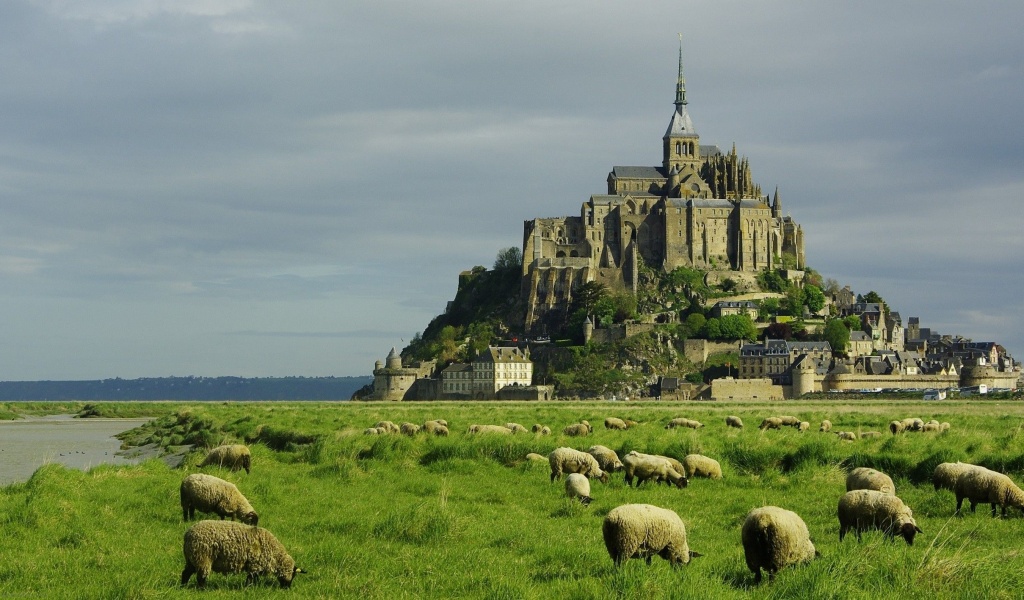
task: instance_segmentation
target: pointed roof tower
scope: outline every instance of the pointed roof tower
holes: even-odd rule
[[[686,99],[685,80],[683,70],[682,47],[682,35],[680,32],[679,37],[680,43],[679,48],[678,73],[675,102],[674,103],[676,108],[664,138],[680,135],[696,135],[691,118],[688,114],[686,107],[688,103]]]
[[[688,169],[695,172],[699,165],[700,157],[699,137],[695,131],[692,121],[687,111],[687,105],[682,57],[682,34],[679,35],[680,41],[677,84],[676,89],[675,108],[667,130],[663,138],[663,167],[666,173],[676,169],[683,171]]]

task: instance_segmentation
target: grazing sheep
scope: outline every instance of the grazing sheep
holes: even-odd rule
[[[903,536],[908,545],[912,545],[915,535],[922,532],[913,518],[911,509],[900,499],[894,495],[871,489],[856,489],[845,494],[839,500],[837,512],[840,525],[839,540],[843,540],[847,532],[851,529],[855,530],[859,542],[861,538],[861,533],[869,529],[877,529],[883,531],[887,537],[893,538],[897,533]]]
[[[234,484],[211,475],[196,473],[185,477],[180,486],[180,501],[185,521],[193,520],[196,510],[207,513],[215,513],[222,519],[229,517],[250,525],[256,525],[259,517],[249,502]]]
[[[627,428],[627,429],[635,427],[640,424],[636,421],[628,419],[624,419],[624,422]]]
[[[546,436],[551,434],[551,429],[547,426],[543,426],[539,433],[539,434],[543,436]]]
[[[940,432],[944,432],[949,430],[951,426],[949,422],[943,422],[941,423],[940,424]]]
[[[764,430],[771,429],[781,429],[782,424],[782,420],[778,417],[768,417],[763,420],[758,429]]]
[[[633,558],[644,558],[649,565],[653,556],[657,555],[669,561],[673,567],[682,564],[687,564],[691,558],[701,555],[689,550],[684,524],[678,515],[673,511],[647,504],[627,504],[612,509],[605,517],[602,527],[602,532],[606,548],[615,565],[620,566],[626,560]]]
[[[798,431],[802,433],[807,431],[810,427],[810,423],[805,421],[803,421],[799,423],[797,427]]]
[[[270,574],[276,576],[281,588],[289,588],[295,574],[302,572],[277,538],[266,529],[232,522],[203,520],[190,527],[184,535],[183,552],[185,560],[185,567],[181,576],[181,585],[185,586],[193,574],[197,574],[197,587],[203,588],[211,571],[226,574],[247,572],[247,584],[253,584],[259,576]]]
[[[233,471],[244,469],[246,473],[250,473],[251,463],[251,453],[247,446],[240,444],[233,444],[231,445],[224,445],[213,448],[199,465],[201,467],[212,465],[226,467]]]
[[[892,434],[895,435],[902,433],[906,430],[906,426],[904,425],[902,421],[894,420],[889,423],[889,429]]]
[[[615,452],[609,448],[602,445],[593,445],[586,452],[592,455],[597,461],[601,469],[609,473],[619,471],[623,469],[623,464]]]
[[[608,482],[609,476],[607,472],[603,471],[595,458],[590,454],[566,447],[560,447],[550,453],[548,459],[551,470],[550,481],[560,478],[563,473],[579,473],[588,477],[596,477],[604,483]]]
[[[388,432],[383,428],[375,427],[371,427],[363,430],[364,435],[378,435],[385,434]]]
[[[400,427],[400,431],[403,435],[414,436],[420,431],[420,426],[409,422],[403,422]]]
[[[923,430],[924,425],[924,421],[919,418],[906,418],[901,421],[906,431],[919,432]]]
[[[580,502],[586,507],[593,500],[590,496],[590,486],[589,479],[583,475],[578,473],[571,473],[566,476],[565,487],[566,493],[569,498],[579,498]]]
[[[536,433],[540,433],[541,431],[544,427],[542,424],[534,424],[531,429],[532,432],[536,434]]]
[[[831,431],[832,425],[831,421],[827,420],[827,419],[822,421],[819,428],[819,432],[827,432]]]
[[[960,513],[964,498],[969,499],[972,513],[978,503],[990,503],[992,517],[996,516],[996,508],[997,504],[1002,508],[1002,517],[1006,518],[1006,510],[1008,506],[1016,507],[1024,511],[1024,492],[1006,475],[980,467],[976,467],[963,473],[957,478],[954,488],[957,501],[956,514]]]
[[[625,473],[625,482],[628,487],[636,479],[635,487],[648,480],[661,481],[666,481],[680,488],[688,486],[688,482],[681,464],[678,468],[674,467],[670,459],[664,456],[644,454],[632,451],[622,459]]]
[[[810,539],[806,523],[795,513],[773,505],[752,509],[745,517],[741,534],[747,566],[755,575],[755,582],[760,583],[762,579],[761,570],[767,571],[771,581],[777,571],[788,566],[808,562],[816,557],[818,553]]]
[[[681,461],[686,478],[701,477],[712,479],[723,479],[721,468],[719,462],[709,457],[698,454],[689,454]]]
[[[882,433],[875,431],[864,431],[859,434],[860,439],[873,438],[880,437]]]
[[[528,431],[524,426],[518,423],[510,422],[503,425],[507,428],[514,434],[523,433],[527,433]]]
[[[930,422],[924,424],[922,431],[925,432],[933,432],[937,433],[940,432],[941,428],[940,424],[937,422]]]
[[[855,433],[847,431],[842,431],[840,432],[836,432],[836,434],[840,440],[847,441],[854,441],[858,438]]]
[[[530,461],[539,462],[548,462],[548,458],[544,456],[537,453],[531,453],[533,452],[527,454],[525,458]]]
[[[726,422],[727,427],[739,428],[742,429],[743,427],[743,423],[740,417],[734,415],[726,416],[725,424]]]
[[[942,489],[953,491],[957,480],[961,475],[969,470],[976,468],[983,468],[967,463],[959,462],[953,463],[945,462],[936,466],[932,476],[932,480],[935,491]]]
[[[589,424],[577,423],[566,426],[563,430],[563,434],[572,437],[588,436],[591,432]]]
[[[614,417],[608,417],[604,420],[604,424],[607,429],[622,430],[628,429],[626,423],[621,419]]]
[[[388,433],[400,433],[400,427],[391,421],[385,420],[384,421],[380,421],[375,424],[374,427],[381,428],[385,429]]]
[[[441,436],[445,436],[449,435],[449,431],[446,422],[444,423],[440,420],[425,421],[421,428],[426,433]]]
[[[704,426],[701,422],[685,418],[674,418],[666,425],[665,429],[670,429],[680,427],[696,429],[700,428]]]
[[[782,425],[795,427],[799,427],[801,420],[794,416],[780,416],[779,418],[781,421]]]
[[[468,433],[473,434],[479,434],[496,433],[506,435],[510,435],[514,432],[508,428],[500,425],[479,425],[475,424],[470,426]]]
[[[861,490],[873,490],[893,495],[895,495],[895,487],[893,481],[887,474],[868,467],[859,467],[852,470],[848,475],[846,481],[846,491]]]

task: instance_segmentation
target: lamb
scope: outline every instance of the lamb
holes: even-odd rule
[[[990,503],[992,516],[996,516],[996,505],[1000,505],[1005,519],[1007,506],[1016,507],[1024,511],[1024,493],[1007,475],[979,467],[968,470],[958,477],[954,486],[954,491],[957,501],[956,514],[960,514],[964,498],[970,500],[971,512],[975,512],[976,504],[985,502]]]
[[[869,529],[877,529],[883,531],[887,537],[892,538],[898,533],[905,539],[908,545],[912,545],[916,534],[922,532],[913,518],[911,509],[900,499],[892,494],[869,489],[858,489],[845,493],[839,500],[837,512],[840,525],[839,540],[843,540],[847,532],[851,529],[855,530],[859,542],[861,538],[861,533]]]
[[[902,421],[894,420],[889,423],[889,429],[892,434],[895,435],[902,433],[906,430],[906,426],[904,425]]]
[[[475,424],[470,426],[468,433],[475,434],[495,433],[507,435],[511,435],[513,432],[506,427],[499,425],[479,425]]]
[[[861,490],[873,490],[892,495],[895,495],[895,487],[893,481],[887,474],[868,467],[859,467],[852,470],[848,475],[846,481],[846,491]]]
[[[861,439],[873,438],[880,437],[882,433],[875,431],[865,431],[858,434]]]
[[[698,454],[688,454],[682,461],[682,465],[684,469],[684,475],[688,478],[699,477],[703,477],[711,479],[723,479],[721,468],[719,462],[709,457]]]
[[[924,421],[919,418],[906,418],[901,421],[906,431],[918,432],[923,430],[924,425]]]
[[[836,434],[840,440],[847,441],[854,441],[858,438],[855,433],[847,431],[842,431],[840,432],[836,432]]]
[[[624,422],[627,428],[627,429],[635,427],[640,424],[638,422],[630,419],[624,419]]]
[[[420,426],[416,424],[409,422],[403,422],[400,426],[400,431],[403,435],[414,436],[420,431]]]
[[[666,429],[681,427],[697,429],[705,426],[702,423],[698,421],[685,418],[674,418],[666,425]]]
[[[514,434],[523,433],[527,433],[528,431],[524,426],[518,423],[511,422],[505,424],[505,427],[509,429]]]
[[[768,571],[769,580],[773,580],[777,571],[788,566],[808,562],[819,555],[810,539],[808,528],[802,519],[794,512],[774,506],[766,506],[751,510],[746,516],[742,528],[741,535],[747,566],[755,575],[755,582],[760,583],[762,579],[761,570]]]
[[[532,432],[536,434],[541,432],[544,427],[543,425],[538,423],[539,424],[534,424],[531,429]]]
[[[388,433],[400,433],[400,427],[391,421],[385,420],[383,421],[378,421],[373,427],[381,428],[385,429]]]
[[[763,420],[758,429],[764,430],[771,429],[781,429],[782,424],[782,420],[778,417],[768,417]]]
[[[427,421],[422,425],[421,429],[428,434],[431,434],[439,436],[449,436],[449,430],[446,424],[442,424],[440,420],[430,420],[432,421]]]
[[[957,480],[961,475],[969,470],[976,468],[984,468],[967,463],[958,462],[954,463],[945,462],[936,466],[932,476],[932,480],[935,491],[942,489],[953,491]]]
[[[622,430],[629,429],[625,422],[621,419],[614,417],[609,417],[604,420],[604,424],[607,429]]]
[[[551,468],[550,481],[560,478],[563,473],[580,473],[588,477],[596,477],[604,483],[608,482],[609,477],[608,473],[602,470],[594,457],[587,453],[566,447],[560,447],[551,452],[548,457],[549,464]]]
[[[543,426],[539,433],[539,434],[543,436],[546,436],[551,434],[551,429],[547,426]]]
[[[385,434],[388,432],[383,428],[376,427],[372,427],[366,429],[363,431],[364,435],[378,435]]]
[[[727,416],[725,421],[728,428],[729,427],[738,428],[743,429],[743,423],[740,417],[732,415],[729,416]]]
[[[578,473],[571,473],[566,476],[565,487],[566,493],[569,498],[578,498],[584,506],[589,505],[592,500],[590,496],[590,483],[586,476]]]
[[[831,431],[832,425],[831,421],[826,419],[821,422],[821,424],[819,428],[819,432],[827,432]]]
[[[201,467],[211,465],[215,465],[229,468],[232,472],[244,468],[245,472],[250,474],[251,462],[251,453],[247,446],[240,444],[233,444],[231,445],[224,445],[213,448],[199,465]]]
[[[588,436],[591,431],[589,424],[577,423],[566,426],[563,430],[563,434],[572,437]]]
[[[678,515],[673,511],[647,504],[626,504],[612,509],[605,517],[602,527],[602,532],[606,548],[614,563],[617,567],[630,558],[644,558],[649,565],[653,556],[657,555],[669,561],[673,567],[688,563],[690,559],[701,555],[689,550],[684,524]]]
[[[593,456],[597,461],[601,469],[610,473],[623,470],[624,466],[615,452],[609,448],[602,445],[593,445],[586,452]]]
[[[929,422],[924,424],[922,431],[925,432],[933,432],[937,433],[940,432],[941,428],[940,424],[937,422]]]
[[[805,421],[801,421],[797,426],[798,431],[802,433],[810,429],[810,423]]]
[[[628,487],[636,478],[635,488],[647,480],[666,481],[680,488],[688,486],[688,481],[682,469],[674,467],[671,461],[666,457],[655,455],[644,454],[632,450],[622,460],[625,472],[625,482]]]
[[[194,518],[196,510],[219,515],[222,520],[227,517],[252,525],[256,525],[259,517],[249,502],[234,484],[211,475],[196,473],[185,477],[180,486],[180,500],[184,520],[188,521]]]
[[[949,422],[943,422],[941,423],[940,424],[940,432],[944,432],[949,430],[951,426]]]
[[[211,571],[226,574],[247,572],[247,584],[253,584],[259,576],[270,574],[276,576],[281,588],[289,588],[296,573],[303,572],[272,533],[263,528],[231,522],[203,520],[190,527],[184,535],[183,552],[185,560],[185,567],[181,576],[181,586],[186,585],[193,574],[197,575],[197,587],[203,588]]]

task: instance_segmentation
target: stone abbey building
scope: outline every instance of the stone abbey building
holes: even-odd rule
[[[662,142],[661,166],[614,166],[607,179],[607,194],[593,195],[582,204],[579,215],[525,221],[523,251],[523,292],[527,308],[526,325],[529,330],[549,311],[568,309],[574,291],[586,282],[597,281],[614,290],[637,291],[640,263],[666,271],[687,267],[716,271],[756,271],[781,267],[783,255],[790,255],[789,267],[804,268],[803,229],[789,217],[784,217],[777,189],[770,199],[753,180],[748,160],[737,155],[735,148],[725,154],[715,146],[702,145],[688,112],[681,49],[674,110]]]

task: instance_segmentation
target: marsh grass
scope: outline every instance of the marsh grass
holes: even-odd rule
[[[777,406],[728,404],[458,403],[360,404],[339,403],[95,404],[89,410],[102,416],[137,416],[144,410],[155,419],[126,438],[136,440],[202,434],[214,442],[252,440],[253,473],[205,469],[236,484],[260,513],[260,524],[273,531],[308,574],[298,576],[288,596],[298,598],[876,598],[1012,598],[1024,585],[1024,518],[992,519],[986,509],[953,518],[954,494],[932,488],[929,472],[940,462],[961,460],[1002,467],[1019,482],[1024,474],[1024,406],[976,402],[957,404],[920,403],[836,405],[793,403]],[[190,524],[183,522],[176,492],[183,476],[196,470],[204,452],[196,451],[176,470],[155,459],[128,467],[99,466],[85,473],[53,464],[40,468],[28,481],[0,488],[0,596],[59,598],[194,598],[194,584],[180,588],[182,534]],[[607,484],[592,482],[593,503],[587,507],[564,497],[563,481],[550,483],[548,464],[525,461],[527,452],[546,454],[562,444],[585,450],[592,444],[676,456],[698,451],[720,460],[724,480],[695,480],[684,490],[656,484],[627,489],[619,473]],[[612,508],[635,501],[674,509],[686,523],[691,548],[704,556],[676,569],[657,557],[650,566],[634,559],[615,569],[601,540],[601,521]],[[835,512],[848,468],[864,465],[888,471],[924,531],[912,547],[873,531],[839,542]],[[745,513],[766,503],[786,507],[802,515],[822,556],[810,564],[781,571],[772,583],[755,584],[745,565],[739,532]],[[952,422],[954,429],[943,435],[908,434],[847,442],[814,430],[822,417],[847,430],[883,430],[888,421],[910,415]],[[421,423],[437,417],[449,420],[450,437],[363,436],[361,431],[381,419]],[[203,598],[254,598],[281,593],[272,580],[246,588],[243,575],[212,575]],[[794,414],[815,424],[810,432],[725,429],[726,414],[738,414],[750,425],[771,414]],[[550,425],[555,435],[471,436],[464,432],[471,423],[508,423]],[[707,426],[699,430],[664,430],[664,422],[677,415],[698,419]],[[561,428],[582,418],[596,426],[592,436],[564,438]],[[642,424],[626,432],[603,429],[604,416],[628,417]],[[82,405],[62,404],[64,412],[78,412]]]

